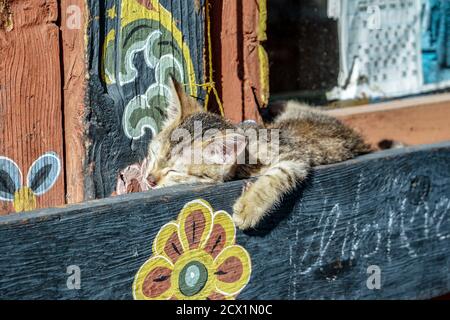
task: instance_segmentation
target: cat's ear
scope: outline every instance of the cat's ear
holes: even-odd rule
[[[206,164],[230,165],[240,163],[240,159],[241,160],[247,145],[245,136],[241,134],[235,133],[227,133],[221,134],[219,136],[208,139],[204,144],[203,151],[203,158]]]
[[[171,100],[167,109],[167,115],[166,120],[163,125],[164,128],[181,122],[181,121],[194,113],[203,111],[201,106],[196,99],[186,94],[183,85],[178,82],[177,80],[170,76],[169,82],[169,86],[171,95]]]

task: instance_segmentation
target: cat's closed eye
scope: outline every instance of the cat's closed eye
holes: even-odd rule
[[[177,171],[177,170],[170,168],[166,168],[161,171],[161,175],[163,175],[164,176],[169,174],[170,173],[176,173]]]
[[[171,169],[163,171],[163,175],[168,175],[172,173],[177,173],[179,172],[173,169]]]

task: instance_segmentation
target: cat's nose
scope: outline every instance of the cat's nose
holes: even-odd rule
[[[158,179],[153,175],[151,173],[147,178],[147,180],[150,186],[151,187],[153,188],[157,186]]]

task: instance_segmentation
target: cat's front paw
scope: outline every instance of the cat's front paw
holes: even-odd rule
[[[255,227],[261,220],[265,212],[260,210],[255,206],[255,202],[252,203],[251,199],[247,199],[250,197],[244,195],[240,198],[239,198],[233,207],[233,218],[234,222],[239,229],[244,230],[250,229]]]

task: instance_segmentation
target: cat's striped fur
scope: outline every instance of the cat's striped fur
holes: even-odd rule
[[[235,125],[215,114],[204,112],[197,102],[185,94],[181,86],[174,82],[173,87],[174,102],[170,108],[164,128],[152,141],[149,150],[147,176],[150,183],[156,187],[161,187],[184,183],[214,183],[256,177],[254,184],[247,184],[241,196],[233,206],[235,224],[242,229],[254,228],[268,212],[281,201],[284,195],[290,192],[301,182],[306,179],[312,166],[340,162],[370,151],[368,146],[357,133],[336,119],[307,106],[292,101],[285,104],[284,110],[271,124],[263,125],[249,124]],[[270,161],[262,161],[259,153],[253,151],[252,141],[247,138],[243,140],[235,139],[240,134],[230,134],[225,131],[240,128],[267,129],[270,143],[271,134],[275,129],[279,135],[279,147],[276,154],[272,148],[263,150]],[[206,153],[205,158],[211,157],[209,164],[186,162],[181,152],[174,152],[179,141],[173,141],[174,132],[180,129],[190,133],[191,147],[194,152],[202,152],[204,147],[218,145],[212,150],[223,150],[223,154]],[[202,135],[210,129],[218,129],[218,134],[202,139],[194,136],[195,122],[202,122]],[[236,159],[243,154],[248,161],[244,164],[231,163],[225,160]],[[233,148],[222,148],[232,144]],[[250,165],[248,159],[254,160]]]

